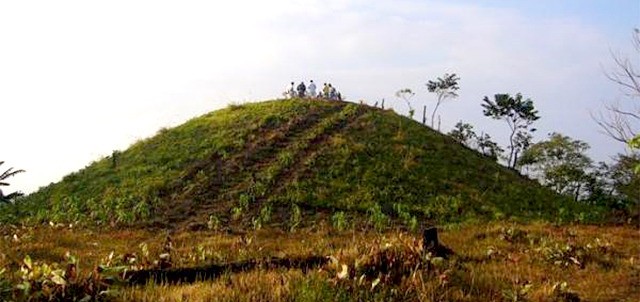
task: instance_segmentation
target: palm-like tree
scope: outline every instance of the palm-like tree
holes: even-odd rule
[[[14,168],[10,168],[3,172],[0,176],[0,186],[9,186],[9,183],[5,182],[6,179],[20,173],[25,172],[25,171],[21,169],[17,170],[14,170]],[[0,203],[5,202],[3,203],[8,203],[12,201],[14,199],[23,195],[23,193],[19,192],[14,192],[7,195],[2,194],[4,193],[0,189]],[[5,163],[3,162],[5,161],[0,161],[0,166]]]

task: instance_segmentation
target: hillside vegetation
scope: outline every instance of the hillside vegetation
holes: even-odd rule
[[[55,183],[0,208],[0,301],[566,301],[639,300],[638,229],[630,224],[597,226],[572,222],[602,222],[608,213],[603,209],[564,197],[440,133],[392,111],[352,103],[295,99],[236,105],[192,119],[99,160]],[[423,226],[439,225],[441,241],[451,253],[440,255],[426,247],[418,234]]]
[[[269,224],[291,229],[312,220],[325,219],[344,225],[359,222],[381,229],[393,222],[404,224],[412,228],[424,223],[446,223],[507,218],[558,221],[594,220],[599,218],[599,212],[562,197],[490,159],[419,123],[390,111],[352,103],[294,99],[237,105],[203,115],[174,128],[161,130],[154,136],[136,143],[126,150],[118,151],[18,201],[14,206],[3,207],[0,219],[6,222],[29,221],[77,222],[118,225],[151,225],[170,228],[238,225],[258,227]]]

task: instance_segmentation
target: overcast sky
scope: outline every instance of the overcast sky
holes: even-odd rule
[[[613,67],[611,52],[629,57],[638,65],[640,59],[631,42],[632,30],[640,24],[640,0],[429,1],[425,0],[169,1],[25,1],[0,1],[0,108],[2,123],[0,159],[6,162],[0,169],[15,167],[28,171],[11,179],[10,191],[30,192],[83,167],[117,149],[124,150],[135,141],[155,134],[160,128],[178,125],[190,118],[236,103],[278,98],[289,81],[331,82],[351,101],[364,100],[371,104],[383,98],[400,113],[406,113],[406,105],[395,99],[394,93],[403,87],[415,90],[414,107],[433,109],[436,97],[427,93],[424,83],[447,72],[461,76],[459,98],[441,105],[442,131],[448,131],[459,119],[473,124],[478,132],[485,131],[504,144],[507,134],[506,124],[483,117],[480,104],[485,95],[520,92],[533,100],[540,113],[537,141],[553,130],[590,143],[592,158],[603,161],[625,148],[600,133],[590,116],[608,102],[625,100],[621,91],[602,74]]]

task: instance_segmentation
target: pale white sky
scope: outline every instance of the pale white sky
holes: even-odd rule
[[[424,83],[447,72],[460,74],[460,98],[440,106],[444,132],[461,119],[474,124],[478,132],[485,131],[505,143],[506,125],[483,117],[480,102],[485,95],[520,92],[533,99],[541,114],[537,139],[544,139],[548,132],[557,131],[592,144],[592,157],[601,161],[625,148],[602,135],[588,113],[599,110],[604,102],[623,99],[620,91],[605,78],[602,72],[612,66],[610,51],[627,54],[638,63],[639,57],[631,51],[631,31],[640,24],[640,3],[636,0],[605,1],[549,0],[537,1],[318,0],[264,1],[27,1],[0,1],[0,107],[4,129],[1,136],[0,160],[7,161],[1,168],[17,167],[28,171],[9,180],[13,185],[6,191],[32,191],[85,166],[116,149],[123,150],[137,140],[153,135],[160,127],[175,126],[192,117],[239,102],[278,98],[287,82],[314,79],[316,83],[331,82],[351,101],[365,99],[371,104],[383,98],[399,112],[406,113],[405,105],[393,97],[400,88],[416,90],[415,107],[433,109],[435,97],[427,93]]]

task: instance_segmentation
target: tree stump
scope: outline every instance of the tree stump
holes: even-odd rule
[[[445,258],[445,259],[454,254],[453,250],[441,244],[438,239],[438,233],[436,227],[428,227],[423,232],[423,253],[431,253],[432,256]]]

